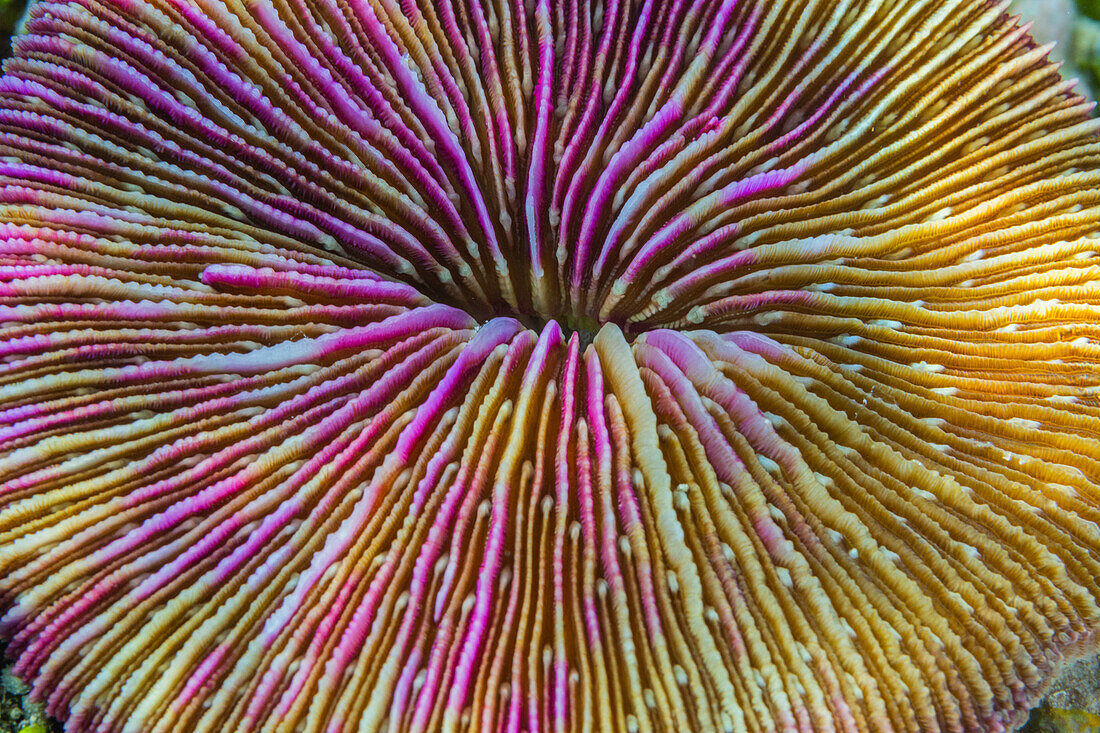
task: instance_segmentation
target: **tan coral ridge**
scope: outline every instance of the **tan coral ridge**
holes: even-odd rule
[[[1019,725],[1067,656],[1093,648],[1100,621],[1100,266],[1100,143],[1087,106],[1001,4],[974,1],[712,0],[39,0],[0,82],[0,623],[18,669],[70,731],[1002,731]]]

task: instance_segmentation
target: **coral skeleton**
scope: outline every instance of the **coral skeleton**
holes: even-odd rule
[[[1100,595],[1100,147],[1097,120],[1003,3],[974,0],[37,0],[0,78],[0,632],[18,672],[70,733],[622,732],[996,732],[1016,729],[1069,657],[1096,650]]]

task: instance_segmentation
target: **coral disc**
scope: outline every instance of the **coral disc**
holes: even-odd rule
[[[573,732],[1002,731],[1016,727],[1068,656],[1096,649],[1100,590],[1100,140],[1087,106],[1000,2],[930,0],[39,0],[0,77],[0,633],[21,674],[69,731],[137,732],[568,731]]]

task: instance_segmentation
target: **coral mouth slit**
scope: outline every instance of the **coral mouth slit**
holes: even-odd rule
[[[37,0],[0,78],[0,634],[17,673],[68,731],[186,733],[829,731],[984,733],[1015,730],[1069,657],[1096,651],[1100,611],[1100,320],[1094,285],[1100,220],[1100,122],[1001,2],[915,0]]]

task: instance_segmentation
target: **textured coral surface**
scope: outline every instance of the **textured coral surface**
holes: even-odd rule
[[[41,0],[0,81],[0,629],[20,672],[70,731],[851,731],[1001,731],[1019,724],[1068,655],[1095,647],[1100,595],[1100,147],[1088,108],[1001,4],[958,0]]]

